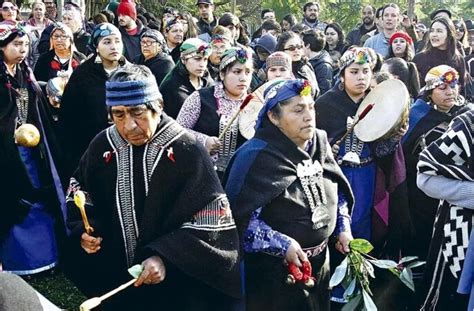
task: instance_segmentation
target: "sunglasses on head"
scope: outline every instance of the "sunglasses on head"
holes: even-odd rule
[[[284,49],[285,50],[294,51],[298,49],[302,49],[303,47],[303,45],[297,45],[295,46],[290,46]]]

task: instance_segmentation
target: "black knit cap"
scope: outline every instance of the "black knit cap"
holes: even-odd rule
[[[449,18],[453,17],[452,16],[452,15],[451,11],[445,8],[440,8],[436,10],[430,14],[430,19],[433,20],[438,13],[440,13],[444,12],[448,14]]]

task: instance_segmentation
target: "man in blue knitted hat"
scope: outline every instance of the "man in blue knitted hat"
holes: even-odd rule
[[[150,70],[144,66],[132,65],[116,70],[106,83],[106,104],[114,124],[97,135],[84,154],[76,171],[71,179],[67,195],[68,218],[67,222],[71,232],[73,278],[77,286],[88,296],[100,296],[130,279],[127,269],[139,263],[143,270],[133,286],[100,304],[106,310],[149,310],[157,306],[164,310],[192,310],[198,304],[204,310],[225,310],[240,294],[238,250],[238,236],[227,198],[222,188],[207,151],[195,138],[162,111],[163,101],[154,77]],[[86,199],[85,208],[90,223],[95,230],[86,234],[79,209],[75,206],[74,195],[79,190],[83,191]],[[169,299],[178,293],[187,293],[178,299]]]

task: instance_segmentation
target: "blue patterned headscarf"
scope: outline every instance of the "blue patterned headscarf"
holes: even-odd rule
[[[300,79],[294,79],[290,80],[279,80],[270,85],[264,92],[264,96],[265,100],[264,107],[260,110],[255,128],[257,129],[261,127],[262,122],[268,111],[270,111],[279,103],[283,101],[287,100],[296,96],[311,96],[311,86],[308,80]]]
[[[92,51],[96,50],[101,39],[108,36],[113,34],[116,35],[121,38],[122,37],[120,32],[118,28],[112,24],[108,23],[101,23],[96,26],[93,30],[91,34],[91,36],[89,40],[89,46]]]

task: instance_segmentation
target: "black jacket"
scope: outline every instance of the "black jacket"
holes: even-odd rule
[[[93,138],[101,131],[110,125],[107,109],[105,102],[105,83],[108,77],[101,63],[95,63],[95,57],[90,57],[75,70],[71,76],[63,94],[59,116],[59,138],[65,159],[66,166],[64,169],[64,174],[70,177],[77,166],[80,158]],[[123,58],[122,65],[127,63]]]
[[[355,45],[360,46],[361,41],[361,37],[371,31],[375,30],[376,28],[375,24],[374,23],[373,27],[367,30],[364,25],[365,24],[361,24],[349,32],[347,36],[346,35],[346,40],[347,46],[350,46]]]
[[[332,60],[328,52],[324,50],[322,50],[320,55],[316,57],[309,60],[309,62],[312,66],[314,70],[320,91],[320,95],[321,95],[328,91],[332,87],[333,69]]]
[[[42,54],[38,59],[35,66],[34,71],[35,78],[39,81],[47,82],[48,80],[58,76],[57,75],[58,71],[63,70],[67,70],[69,67],[69,62],[61,66],[58,62],[54,62],[54,64],[51,64],[55,56],[54,50],[51,50],[46,53]],[[82,62],[86,59],[85,55],[79,52],[75,51],[73,54],[73,62],[72,66],[74,70],[81,62]]]
[[[164,102],[164,110],[167,114],[169,116],[176,119],[183,104],[187,97],[196,90],[189,80],[189,75],[184,65],[180,61],[176,65],[163,80],[160,86],[160,92],[162,93]],[[204,84],[202,87],[208,87],[214,82],[207,72],[206,73],[202,80]]]
[[[125,58],[131,62],[133,61],[141,55],[140,37],[148,28],[144,27],[140,20],[137,19],[136,24],[137,22],[137,33],[133,36],[127,33],[127,31],[122,27],[118,27],[121,33],[124,46],[124,53]]]
[[[214,19],[213,22],[209,24],[206,22],[201,18],[198,19],[197,25],[199,29],[199,34],[204,34],[206,33],[210,35],[208,36],[212,36],[212,30],[216,27],[217,23],[217,19],[214,15]]]
[[[298,79],[305,79],[309,81],[313,90],[313,94],[315,98],[319,95],[320,92],[317,80],[316,79],[315,73],[313,68],[310,63],[302,61],[294,62],[292,62],[292,71],[294,76]]]
[[[140,65],[144,65],[150,69],[155,77],[158,85],[160,85],[163,80],[168,73],[172,70],[175,65],[171,57],[167,54],[161,53],[147,60],[144,59],[143,55],[141,55],[133,62]]]

